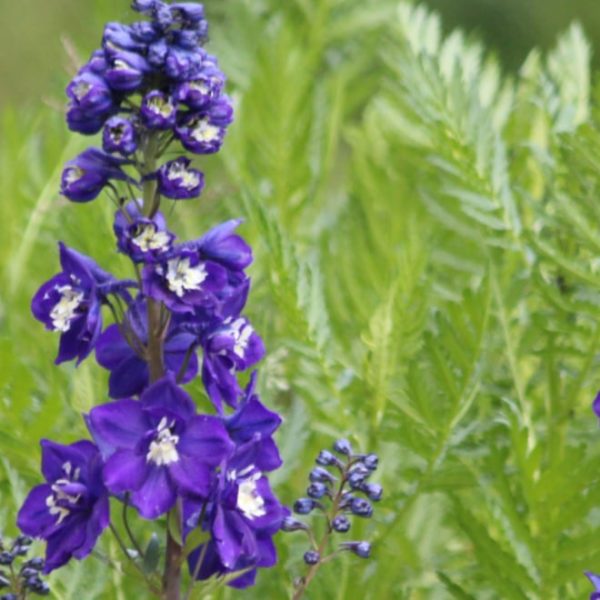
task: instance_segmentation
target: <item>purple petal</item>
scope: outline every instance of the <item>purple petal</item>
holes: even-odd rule
[[[62,445],[43,438],[40,443],[42,450],[42,473],[48,482],[53,482],[66,476],[65,465],[69,462],[73,469],[78,467],[87,470],[87,465],[96,455],[98,451],[95,445],[91,442],[86,440],[80,441],[70,445]]]
[[[124,398],[136,395],[140,395],[148,385],[149,377],[149,372],[147,363],[143,360],[132,354],[130,357],[121,363],[111,373],[109,377],[109,395],[113,398]]]
[[[154,519],[167,512],[174,506],[176,499],[176,493],[173,484],[165,467],[155,467],[149,469],[148,475],[142,486],[136,491],[131,496],[132,503],[138,510],[141,516],[147,519]]]
[[[81,547],[85,540],[85,534],[86,530],[84,518],[79,516],[79,518],[67,519],[62,527],[55,532],[47,539],[46,556],[44,571],[46,574],[62,566],[68,562],[76,550]]]
[[[251,396],[250,399],[240,406],[239,410],[226,420],[226,427],[232,439],[238,444],[249,441],[258,433],[265,437],[273,434],[281,424],[282,420],[278,414],[269,410],[260,402],[256,396]]]
[[[73,554],[76,559],[82,559],[90,554],[98,539],[101,534],[108,525],[110,521],[110,509],[108,496],[106,494],[95,503],[93,510],[88,519],[85,531],[85,538],[82,544]]]
[[[173,375],[169,374],[147,388],[141,396],[141,402],[145,410],[163,410],[179,417],[185,421],[193,417],[195,413],[195,406],[193,401],[189,395],[180,387],[175,382]]]
[[[209,496],[212,480],[213,471],[208,466],[189,456],[180,456],[178,461],[170,465],[169,470],[170,474],[178,489],[178,493],[182,495],[199,496],[205,498]]]
[[[200,414],[189,421],[178,445],[178,452],[182,455],[191,457],[207,466],[216,467],[231,452],[234,446],[219,418]]]
[[[106,486],[112,493],[117,494],[123,493],[129,491],[135,491],[141,488],[152,470],[148,465],[145,456],[128,449],[124,449],[115,451],[107,461],[104,468],[104,482]]]
[[[88,427],[94,439],[102,451],[105,459],[117,449],[128,449],[133,450],[143,436],[151,427],[139,402],[131,399],[126,399],[109,403],[94,408],[89,412]]]
[[[112,370],[116,368],[125,360],[131,357],[134,353],[121,334],[117,324],[108,326],[100,336],[96,345],[96,358],[99,364],[106,369]]]
[[[45,538],[54,527],[56,522],[56,517],[50,514],[46,501],[47,498],[52,495],[51,485],[45,484],[35,487],[31,490],[19,511],[17,518],[17,524],[20,530],[26,534],[35,537]]]

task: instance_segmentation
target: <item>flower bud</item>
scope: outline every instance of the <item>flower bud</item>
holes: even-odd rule
[[[381,500],[383,493],[383,489],[381,485],[374,483],[367,483],[362,486],[361,490],[366,493],[370,500],[377,502]]]
[[[333,446],[334,451],[344,455],[349,456],[352,454],[352,447],[350,443],[347,439],[342,438],[336,441]]]
[[[117,116],[109,118],[104,127],[103,136],[103,149],[107,152],[112,153],[116,152],[126,156],[135,152],[137,148],[136,133],[134,125],[130,120]]]
[[[338,515],[331,521],[331,526],[336,532],[343,533],[347,532],[351,526],[350,520],[344,515]]]
[[[313,550],[310,550],[304,553],[304,562],[308,565],[314,565],[318,563],[319,563],[320,559],[321,558],[319,553],[318,552]]]
[[[310,473],[309,478],[311,482],[332,483],[335,481],[335,477],[330,474],[327,470],[319,467],[315,467]]]
[[[369,454],[364,457],[362,461],[366,468],[370,470],[370,471],[374,471],[377,469],[379,460],[377,455],[375,454]]]
[[[314,500],[310,498],[301,498],[294,503],[293,509],[295,513],[303,515],[308,514],[315,508],[316,504]]]
[[[321,498],[327,494],[329,490],[325,484],[318,482],[313,482],[307,489],[307,495],[313,499],[317,499]]]
[[[370,557],[371,549],[371,544],[366,541],[359,541],[357,542],[345,542],[340,545],[340,549],[350,551],[360,557],[365,559]]]
[[[368,501],[363,498],[353,498],[350,504],[350,511],[357,516],[361,517],[368,518],[372,516],[373,510],[372,505]]]
[[[160,193],[169,198],[176,199],[188,199],[196,197],[201,193],[204,185],[204,176],[202,172],[196,169],[189,168],[190,160],[184,157],[181,157],[168,162],[159,169],[157,173],[158,181],[158,188]]]
[[[285,532],[289,532],[302,531],[308,530],[308,527],[300,521],[292,517],[288,516],[289,517],[285,517],[282,523],[281,530]]]

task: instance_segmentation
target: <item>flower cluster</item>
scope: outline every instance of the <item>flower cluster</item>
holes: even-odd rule
[[[93,201],[105,186],[113,187],[113,181],[124,181],[140,187],[145,181],[156,181],[160,194],[171,199],[189,199],[199,195],[204,185],[203,173],[190,167],[190,161],[184,156],[169,161],[159,167],[155,163],[156,153],[162,153],[176,138],[189,153],[210,154],[220,150],[228,125],[233,121],[233,110],[230,99],[223,92],[225,77],[219,68],[217,59],[205,51],[201,44],[206,38],[207,26],[202,5],[192,2],[165,3],[159,0],[135,0],[132,8],[150,19],[127,25],[113,22],[106,25],[101,44],[67,87],[68,104],[67,121],[71,130],[89,135],[102,131],[102,149],[90,148],[68,163],[62,178],[62,193],[71,200],[81,202]],[[133,177],[127,173],[127,168],[137,166],[141,177]]]
[[[204,177],[185,156],[159,164],[168,146],[178,139],[186,150],[202,155],[218,151],[233,114],[230,100],[222,93],[225,80],[214,58],[201,47],[207,28],[202,6],[188,1],[169,4],[156,0],[135,0],[132,7],[149,19],[128,25],[108,23],[101,46],[66,89],[69,100],[67,120],[71,129],[88,135],[102,131],[103,149],[91,148],[67,163],[62,179],[62,193],[74,202],[92,201],[104,188],[115,203],[114,232],[117,250],[131,261],[134,279],[119,280],[96,265],[92,259],[59,243],[61,271],[41,287],[32,300],[32,314],[60,338],[57,363],[74,360],[79,363],[92,355],[109,373],[108,394],[113,401],[94,407],[84,419],[93,441],[84,440],[68,445],[42,440],[42,484],[32,489],[19,513],[18,524],[24,533],[47,541],[45,573],[90,554],[100,534],[111,524],[109,497],[133,506],[142,519],[153,520],[168,514],[182,537],[169,533],[167,549],[178,545],[200,532],[207,537],[187,557],[193,579],[229,574],[232,586],[243,587],[253,584],[257,568],[272,566],[277,560],[272,538],[288,513],[271,491],[266,474],[282,465],[273,436],[282,419],[262,404],[256,391],[256,371],[243,386],[237,378],[261,360],[265,351],[262,340],[243,313],[251,283],[245,269],[252,263],[252,249],[236,232],[240,220],[221,223],[196,240],[178,241],[160,210],[165,197],[174,201],[199,195]],[[201,414],[183,385],[200,376],[214,414]],[[165,558],[165,595],[176,578],[181,559],[168,554]],[[105,324],[106,308],[114,322]]]
[[[334,453],[323,449],[316,459],[317,466],[310,472],[307,496],[296,500],[293,509],[297,515],[307,515],[316,510],[326,517],[325,531],[320,543],[317,539],[316,533],[312,527],[291,516],[285,518],[281,529],[288,532],[301,531],[308,535],[311,547],[304,553],[304,562],[311,567],[308,577],[298,579],[296,597],[300,597],[319,565],[328,562],[341,552],[351,552],[362,558],[369,558],[371,553],[371,545],[367,540],[339,542],[335,551],[325,556],[321,555],[328,549],[331,536],[335,534],[346,534],[351,528],[351,517],[370,518],[373,514],[373,503],[381,500],[383,493],[381,485],[369,481],[370,476],[378,469],[378,455],[355,453],[349,441],[345,439],[338,439],[333,446]]]
[[[6,539],[0,538],[0,589],[4,592],[0,596],[0,600],[24,600],[31,594],[46,596],[50,593],[50,588],[46,582],[41,579],[41,572],[44,567],[44,561],[40,557],[26,558],[29,552],[32,541],[30,537],[21,534],[11,543]],[[22,561],[21,566],[16,565],[18,561]]]

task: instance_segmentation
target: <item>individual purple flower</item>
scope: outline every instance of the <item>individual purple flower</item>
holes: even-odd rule
[[[264,357],[265,349],[262,340],[245,317],[229,317],[206,334],[202,342],[204,353],[202,369],[202,379],[211,400],[219,410],[224,400],[229,406],[235,407],[242,392],[236,377],[236,372],[245,370],[254,365]]]
[[[186,26],[190,26],[198,23],[204,20],[205,13],[204,12],[204,8],[202,4],[195,2],[177,2],[170,5],[171,12],[175,20],[180,21]]]
[[[116,108],[112,92],[104,79],[86,66],[78,74],[67,86],[66,91],[70,101],[67,111],[67,122],[70,130],[86,134],[95,134],[101,129],[105,121]]]
[[[145,58],[139,54],[126,50],[112,49],[106,48],[109,60],[108,68],[105,73],[105,78],[111,88],[116,91],[121,92],[132,92],[137,90],[141,85],[146,74],[150,72],[151,68]]]
[[[584,573],[595,587],[595,591],[590,595],[590,600],[600,600],[600,575],[588,571]]]
[[[117,238],[117,243],[119,250],[126,254],[135,262],[156,262],[171,249],[175,235],[169,231],[162,213],[158,212],[150,219],[141,215],[141,201],[132,201],[124,208],[116,211],[113,229]]]
[[[198,76],[202,69],[202,65],[206,55],[205,51],[198,46],[191,49],[182,46],[178,44],[170,44],[167,50],[164,61],[164,70],[167,77],[174,81],[180,82],[194,79]]]
[[[135,152],[137,148],[137,138],[135,126],[131,120],[120,116],[113,116],[106,122],[103,132],[103,148],[105,152],[116,153],[126,156]]]
[[[221,94],[225,83],[225,77],[218,67],[215,58],[210,56],[203,62],[202,69],[194,80],[184,82],[178,85],[174,92],[174,98],[179,102],[186,105],[194,110],[199,110],[216,101]]]
[[[56,359],[56,364],[75,359],[80,362],[88,356],[94,347],[100,334],[102,326],[101,305],[104,296],[115,282],[113,278],[96,266],[93,261],[60,243],[59,249],[62,271],[43,285],[34,296],[31,307],[33,315],[50,330],[60,332],[61,336],[58,355]]]
[[[224,287],[227,281],[227,274],[224,268],[215,262],[202,260],[196,251],[184,249],[175,249],[166,261],[156,264],[146,265],[142,274],[143,291],[146,295],[164,303],[172,312],[193,312],[195,305],[213,305],[216,300],[215,294]]]
[[[176,108],[171,98],[167,95],[157,90],[153,90],[144,96],[140,110],[143,123],[150,129],[165,130],[172,128],[175,124],[176,114]]]
[[[102,474],[103,463],[96,446],[89,441],[80,441],[70,445],[61,445],[48,440],[42,440],[42,470],[46,483],[32,489],[20,510],[17,519],[18,526],[26,534],[46,540],[47,544],[44,572],[47,573],[62,566],[72,558],[82,559],[90,554],[99,536],[109,523],[109,506],[108,493],[103,483]]]
[[[188,527],[200,526],[212,534],[206,548],[201,546],[192,552],[187,560],[191,574],[197,573],[197,579],[204,580],[216,574],[228,574],[244,570],[248,570],[229,583],[232,587],[244,588],[254,584],[257,567],[272,567],[278,559],[272,537],[279,529],[289,512],[272,493],[263,465],[280,466],[281,462],[274,446],[267,451],[258,436],[249,442],[238,447],[235,453],[223,465],[202,522],[199,522],[199,507],[192,502],[186,507]],[[268,451],[274,452],[274,456],[264,456]],[[198,569],[197,562],[202,555],[203,559]]]
[[[222,145],[227,126],[233,121],[233,110],[230,99],[225,94],[207,109],[196,113],[189,113],[176,128],[176,134],[185,148],[191,152],[198,154],[208,154],[217,152]]]
[[[204,185],[204,176],[202,172],[196,169],[190,168],[190,160],[184,157],[181,157],[164,164],[157,172],[158,184],[159,193],[171,199],[188,199],[196,197],[201,193]]]
[[[218,418],[204,415],[196,415],[193,401],[185,391],[176,385],[173,376],[167,376],[150,386],[142,395],[140,401],[124,399],[91,409],[87,420],[88,426],[106,461],[104,469],[104,481],[109,490],[116,494],[131,492],[131,501],[143,518],[154,519],[170,510],[174,505],[178,496],[206,498],[210,492],[216,468],[232,451],[232,444],[223,425]]]
[[[137,28],[116,22],[110,22],[105,25],[102,42],[102,47],[111,52],[122,50],[131,51],[137,53],[143,53],[147,50],[148,34],[154,33],[149,39],[153,39],[156,35],[153,29],[145,27],[143,32],[140,29],[141,23],[136,24]],[[140,37],[140,33],[147,34]],[[145,23],[142,25],[150,25]]]
[[[145,301],[139,298],[129,307],[122,326],[110,325],[100,336],[96,345],[96,359],[100,365],[110,371],[109,382],[109,395],[113,398],[123,398],[140,394],[149,386],[149,371],[147,362],[143,357],[144,348],[147,343],[147,311]],[[163,350],[164,367],[166,371],[179,376],[182,383],[190,382],[198,372],[198,362],[196,354],[188,352],[195,342],[195,336],[181,328],[177,318],[172,318],[165,335]]]
[[[111,179],[132,181],[121,168],[127,161],[110,155],[97,148],[89,148],[78,156],[67,163],[62,175],[61,186],[61,193],[71,200],[78,202],[86,202],[95,199]]]

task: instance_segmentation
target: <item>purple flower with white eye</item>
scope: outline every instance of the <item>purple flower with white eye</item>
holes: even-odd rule
[[[590,600],[600,600],[600,575],[588,571],[584,573],[595,587],[595,591],[590,595]]]
[[[143,292],[148,296],[164,303],[172,312],[193,312],[195,305],[210,305],[216,302],[215,294],[227,284],[227,271],[215,262],[202,260],[196,251],[184,249],[175,249],[164,262],[145,266],[142,275]]]
[[[178,496],[206,498],[210,491],[217,467],[231,452],[233,446],[222,423],[215,417],[196,414],[193,401],[185,391],[176,385],[173,376],[168,376],[151,385],[142,395],[140,401],[124,399],[91,409],[87,419],[88,426],[105,459],[104,480],[108,489],[116,495],[131,491],[131,501],[143,518],[154,519],[170,510],[174,506]]]
[[[75,359],[79,363],[88,356],[94,347],[100,334],[102,326],[101,304],[104,297],[117,283],[112,277],[103,271],[89,258],[80,254],[60,243],[59,249],[62,271],[43,285],[34,296],[31,307],[33,315],[46,326],[48,330],[60,332],[61,336],[58,355],[56,359],[56,364]]]
[[[233,121],[233,109],[229,96],[223,95],[205,110],[185,115],[180,123],[176,128],[176,133],[183,146],[191,152],[198,154],[209,154],[217,152],[220,148],[223,142],[227,126]]]
[[[116,212],[113,228],[117,239],[118,248],[135,262],[156,262],[171,249],[175,235],[168,231],[164,217],[159,211],[150,219],[141,215],[141,201],[132,201],[124,208]]]
[[[202,379],[210,399],[219,410],[223,401],[235,408],[242,391],[236,378],[236,372],[245,370],[255,364],[263,358],[265,350],[262,340],[245,317],[229,317],[206,334],[202,342],[204,353],[202,369]]]
[[[44,572],[48,573],[62,566],[72,558],[82,559],[90,554],[99,536],[109,523],[109,506],[108,493],[103,483],[102,474],[103,463],[96,446],[89,441],[80,441],[70,445],[61,445],[48,440],[42,440],[42,470],[46,483],[32,489],[20,510],[17,519],[18,526],[26,534],[46,540],[47,544]]]
[[[207,56],[197,77],[193,80],[184,82],[178,85],[175,90],[173,95],[177,101],[186,105],[193,110],[199,110],[216,101],[221,94],[225,83],[225,77],[218,67],[215,59],[211,56]]]
[[[201,546],[189,554],[188,563],[191,574],[196,573],[198,560],[204,555],[196,578],[202,580],[217,574],[224,574],[244,570],[249,570],[229,583],[232,587],[244,588],[254,584],[257,567],[272,567],[278,559],[272,537],[279,529],[289,512],[272,493],[265,471],[280,466],[281,461],[275,447],[265,448],[260,442],[260,435],[251,441],[238,447],[233,455],[223,464],[203,520],[199,523],[199,505],[190,502],[185,508],[187,526],[191,528],[198,526],[212,534],[206,548]],[[267,456],[270,451],[274,456]]]
[[[78,74],[69,84],[65,90],[69,99],[69,105],[67,111],[67,122],[70,130],[86,134],[95,134],[101,129],[105,121],[116,108],[112,92],[103,77],[95,73],[87,66],[80,70]]]
[[[122,327],[111,325],[99,336],[96,346],[96,359],[100,365],[110,371],[109,382],[109,395],[113,398],[122,398],[141,394],[149,385],[149,371],[147,362],[143,357],[148,338],[147,327],[147,310],[145,301],[139,298],[130,306],[125,316]],[[187,383],[195,377],[198,371],[198,360],[195,353],[188,353],[195,340],[195,336],[182,328],[175,315],[170,321],[164,340],[163,351],[164,368],[169,373],[180,376],[181,383]]]
[[[196,169],[190,168],[190,160],[184,157],[181,157],[164,164],[157,172],[158,184],[158,189],[161,194],[172,199],[188,199],[196,197],[201,193],[204,185],[204,176],[202,172]]]
[[[141,106],[141,116],[144,123],[149,129],[164,130],[172,128],[175,124],[176,114],[176,108],[171,98],[167,95],[157,90],[153,90],[144,96]]]
[[[78,202],[86,202],[95,199],[110,180],[128,180],[135,183],[122,169],[123,165],[128,164],[127,160],[118,158],[110,155],[97,148],[89,148],[75,158],[66,163],[61,180],[61,193],[71,200]]]
[[[137,148],[137,138],[135,126],[131,120],[120,116],[113,116],[106,122],[103,132],[103,148],[105,152],[116,153],[126,156],[135,152]]]
[[[105,78],[111,88],[116,91],[121,92],[132,92],[137,90],[141,85],[146,74],[150,72],[151,68],[145,58],[137,53],[125,50],[106,48],[106,52],[108,56],[108,67],[105,73]]]

